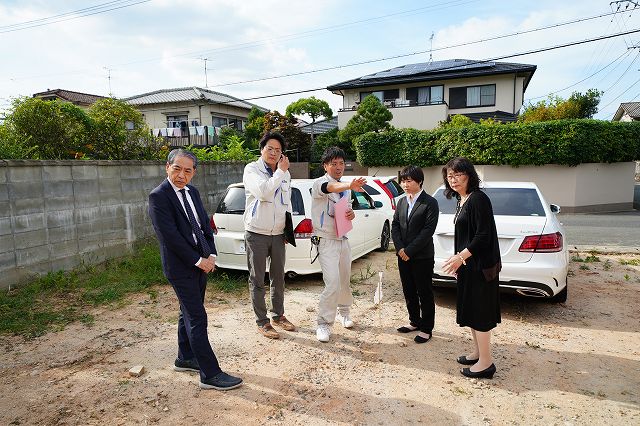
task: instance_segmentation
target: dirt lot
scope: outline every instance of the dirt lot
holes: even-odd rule
[[[503,319],[494,336],[497,373],[493,380],[477,381],[462,377],[454,358],[469,349],[469,334],[455,324],[454,291],[437,290],[436,328],[431,342],[417,346],[410,337],[396,333],[394,328],[405,321],[405,308],[393,253],[374,253],[354,263],[355,329],[346,330],[336,326],[330,344],[321,344],[314,337],[315,310],[321,287],[319,276],[289,281],[286,297],[287,316],[301,327],[297,333],[285,333],[280,341],[268,341],[256,333],[247,292],[237,296],[208,293],[209,337],[225,370],[243,376],[246,385],[227,393],[200,390],[196,373],[176,373],[171,369],[176,350],[175,328],[177,301],[169,286],[160,286],[157,299],[138,294],[126,307],[96,310],[96,323],[90,327],[78,324],[27,342],[17,337],[0,337],[0,424],[164,424],[406,424],[640,424],[640,266],[620,265],[620,260],[640,257],[598,254],[600,262],[573,263],[568,303],[558,304],[507,296],[502,299]],[[385,271],[383,303],[377,310],[372,304],[377,275],[367,278],[367,271]],[[128,369],[142,363],[147,371],[139,378],[128,377]]]

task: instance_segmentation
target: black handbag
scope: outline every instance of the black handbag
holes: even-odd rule
[[[292,217],[291,213],[287,211],[286,213],[285,211],[285,223],[284,234],[285,242],[290,244],[295,247],[296,243],[294,233]]]

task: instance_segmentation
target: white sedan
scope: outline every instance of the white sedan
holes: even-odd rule
[[[244,235],[243,215],[245,207],[245,191],[242,183],[230,184],[210,221],[215,234],[215,241],[217,252],[216,267],[248,271]],[[312,234],[311,205],[311,195],[312,179],[292,179],[291,187],[292,214],[296,246],[287,245],[286,254],[285,271],[288,277],[304,274],[317,273],[321,271],[319,261],[311,262],[316,250],[311,250],[310,238]],[[352,259],[356,259],[376,249],[386,250],[389,244],[390,226],[394,210],[385,208],[380,201],[375,201],[366,193],[352,193],[352,204],[356,216],[353,222],[353,229],[347,234],[352,250]]]
[[[567,284],[569,257],[564,230],[556,215],[560,210],[559,206],[547,203],[539,189],[533,182],[484,182],[482,190],[489,196],[492,204],[498,235],[503,269],[500,273],[500,285],[501,289],[532,297],[553,298],[554,301],[563,302],[567,300]],[[444,196],[444,187],[440,187],[433,195],[439,203],[440,216],[434,236],[435,258],[434,285],[455,285],[454,277],[445,275],[441,268],[444,261],[454,253],[454,225],[453,221],[456,208],[456,199],[447,200]]]

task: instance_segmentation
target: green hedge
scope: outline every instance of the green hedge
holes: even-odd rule
[[[424,131],[412,129],[396,129],[381,133],[367,133],[358,137],[355,141],[358,162],[366,166],[397,166],[413,164],[423,167],[445,164],[454,157],[461,156],[469,158],[474,164],[519,166],[526,165],[558,164],[574,166],[583,163],[610,163],[640,160],[640,122],[612,122],[597,120],[560,120],[525,124],[520,123],[501,125],[474,125],[466,127]]]

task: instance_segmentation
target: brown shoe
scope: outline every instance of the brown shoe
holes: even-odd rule
[[[287,331],[294,331],[296,330],[296,326],[291,323],[283,314],[282,316],[280,316],[278,320],[277,320],[273,318],[271,320],[272,324],[281,328]]]
[[[278,332],[272,327],[270,323],[267,323],[262,326],[258,326],[258,329],[262,335],[268,338],[273,339],[279,339],[280,336]]]

